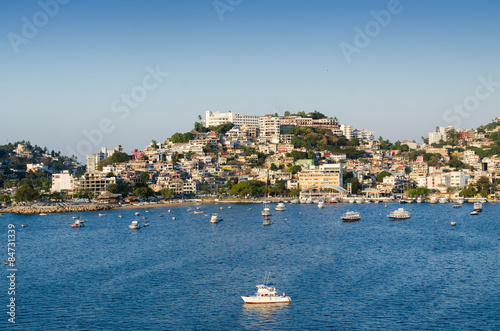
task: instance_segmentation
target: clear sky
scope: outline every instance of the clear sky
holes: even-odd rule
[[[376,137],[381,136],[392,141],[406,139],[419,141],[437,126],[453,125],[464,128],[475,128],[500,115],[500,1],[424,1],[242,0],[109,1],[50,0],[32,1],[6,0],[0,2],[0,79],[1,97],[0,144],[23,139],[71,155],[98,151],[101,146],[113,147],[121,144],[126,152],[143,148],[153,139],[162,142],[176,132],[189,132],[198,116],[207,110],[262,115],[276,112],[319,111],[355,128],[373,130]],[[467,106],[454,109],[454,104]]]

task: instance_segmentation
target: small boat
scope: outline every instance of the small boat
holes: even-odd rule
[[[139,212],[135,212],[135,216],[139,216]]]
[[[198,214],[203,213],[203,211],[194,211],[194,214]]]
[[[353,198],[351,198],[347,201],[351,204],[355,203],[355,199]]]
[[[231,206],[226,207],[229,209],[231,209]]]
[[[459,204],[463,204],[465,201],[463,197],[459,197],[457,200],[458,205]]]
[[[176,217],[172,217],[172,220],[176,220]]]
[[[266,206],[261,213],[262,216],[270,216],[270,208]]]
[[[264,220],[263,219],[263,224],[264,226],[271,225],[271,220],[266,216]]]
[[[148,218],[144,216],[143,217],[142,215],[142,219],[145,220]]]
[[[100,214],[99,212],[98,216],[101,217],[107,215],[105,214]]]
[[[79,217],[77,216],[72,216],[72,219],[77,219]]]
[[[219,218],[217,214],[214,214],[211,216],[210,223],[215,224],[221,221],[222,219]]]
[[[275,208],[276,211],[285,211],[286,209],[286,207],[284,203],[278,203],[276,207]]]
[[[167,212],[170,213],[171,211],[169,208]]]
[[[290,201],[291,204],[296,204],[300,202],[298,198],[296,198],[291,200]]]
[[[460,208],[463,206],[460,204],[456,204],[451,207],[455,208]]]
[[[163,217],[163,215],[161,214],[159,214],[158,217]]]
[[[400,208],[392,212],[387,216],[389,219],[390,220],[400,220],[409,219],[410,217],[410,213],[403,208]]]
[[[438,202],[437,197],[431,197],[429,202],[432,204],[436,204]]]
[[[146,214],[147,213],[151,212],[149,210],[145,210]]]
[[[246,304],[262,304],[283,303],[290,303],[292,299],[284,294],[278,294],[275,287],[269,283],[269,275],[265,276],[264,284],[255,285],[258,289],[254,296],[240,296]]]
[[[318,203],[318,205],[317,205],[319,209],[322,209],[324,206],[324,202],[320,200]]]
[[[422,203],[422,199],[420,196],[418,197],[416,202],[418,203]]]
[[[359,212],[349,211],[347,211],[341,218],[343,222],[350,222],[359,221],[361,218]]]
[[[46,216],[48,214],[44,213],[41,213],[38,215],[42,216]]]
[[[22,228],[27,227],[27,224],[22,224],[21,226]]]
[[[132,230],[136,230],[141,228],[141,223],[140,225],[139,221],[131,221],[133,222],[129,225],[129,229]]]
[[[475,210],[474,210],[469,214],[472,215],[478,215],[479,213],[479,211]]]
[[[443,197],[441,198],[437,201],[441,204],[449,203],[447,202],[449,201],[445,198]]]
[[[122,218],[122,215],[117,216],[120,218]]]
[[[150,225],[149,221],[145,221],[144,225],[142,226],[145,227]]]
[[[79,228],[84,226],[83,222],[79,220],[75,220],[75,222],[71,224],[71,227],[74,228]]]
[[[450,222],[451,226],[455,226],[456,224],[456,222],[452,221],[451,220],[451,224]]]
[[[482,203],[477,202],[475,203],[474,204],[473,210],[476,211],[481,212],[482,210]]]

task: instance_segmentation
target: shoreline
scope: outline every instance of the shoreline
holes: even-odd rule
[[[127,209],[144,209],[166,207],[172,206],[173,207],[184,205],[188,206],[208,204],[262,204],[264,199],[244,199],[234,198],[217,200],[214,198],[212,199],[200,199],[196,201],[188,200],[174,200],[166,202],[143,204],[130,204],[126,205],[112,204],[101,204],[93,203],[73,205],[62,205],[40,206],[33,205],[23,206],[13,206],[0,210],[0,214],[3,213],[22,214],[22,215],[62,213],[86,212]],[[267,201],[274,203],[290,200],[290,198],[274,198],[268,197]],[[385,199],[379,203],[398,203],[400,200],[389,199]],[[481,199],[469,199],[464,203],[469,203],[480,202]],[[353,204],[345,200],[337,203]],[[498,202],[497,200],[493,200],[486,203],[493,203]],[[429,203],[427,200],[421,203]],[[453,200],[447,203],[455,203]]]

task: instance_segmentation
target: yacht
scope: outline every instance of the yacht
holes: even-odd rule
[[[459,197],[457,200],[458,205],[459,204],[463,204],[465,201],[463,197]]]
[[[442,204],[448,203],[448,200],[444,197],[441,197],[441,199],[440,197],[438,201],[441,205]]]
[[[347,201],[351,204],[353,204],[355,201],[355,199],[353,198],[351,198]]]
[[[359,221],[361,218],[359,212],[349,211],[347,211],[341,218],[343,222],[348,222]]]
[[[297,198],[290,200],[290,204],[296,204],[300,202],[298,198]]]
[[[273,285],[268,282],[270,276],[266,275],[264,284],[255,285],[258,289],[254,296],[240,296],[246,304],[261,304],[284,303],[290,303],[292,299],[284,294],[286,293],[278,294],[276,289]]]
[[[438,202],[437,197],[431,197],[429,202],[432,204],[436,204]]]
[[[286,210],[285,204],[280,202],[280,204],[279,202],[275,208],[276,211],[282,211]]]
[[[267,206],[265,206],[261,213],[262,216],[270,216],[270,208]]]
[[[317,205],[320,209],[324,207],[324,202],[321,200],[320,200]]]
[[[217,214],[214,214],[211,216],[210,223],[215,224],[221,221],[222,219],[219,218]]]
[[[356,198],[355,201],[357,204],[361,204],[364,203],[364,199],[362,197],[360,198]]]
[[[141,223],[140,225],[139,221],[131,221],[133,222],[129,225],[129,229],[132,230],[136,230],[141,228]]]
[[[410,217],[410,213],[403,208],[400,208],[392,212],[388,215],[389,220],[400,220],[409,219]]]

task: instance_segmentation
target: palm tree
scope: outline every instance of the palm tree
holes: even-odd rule
[[[118,151],[121,152],[123,151],[123,149],[122,145],[119,145],[118,147]]]

